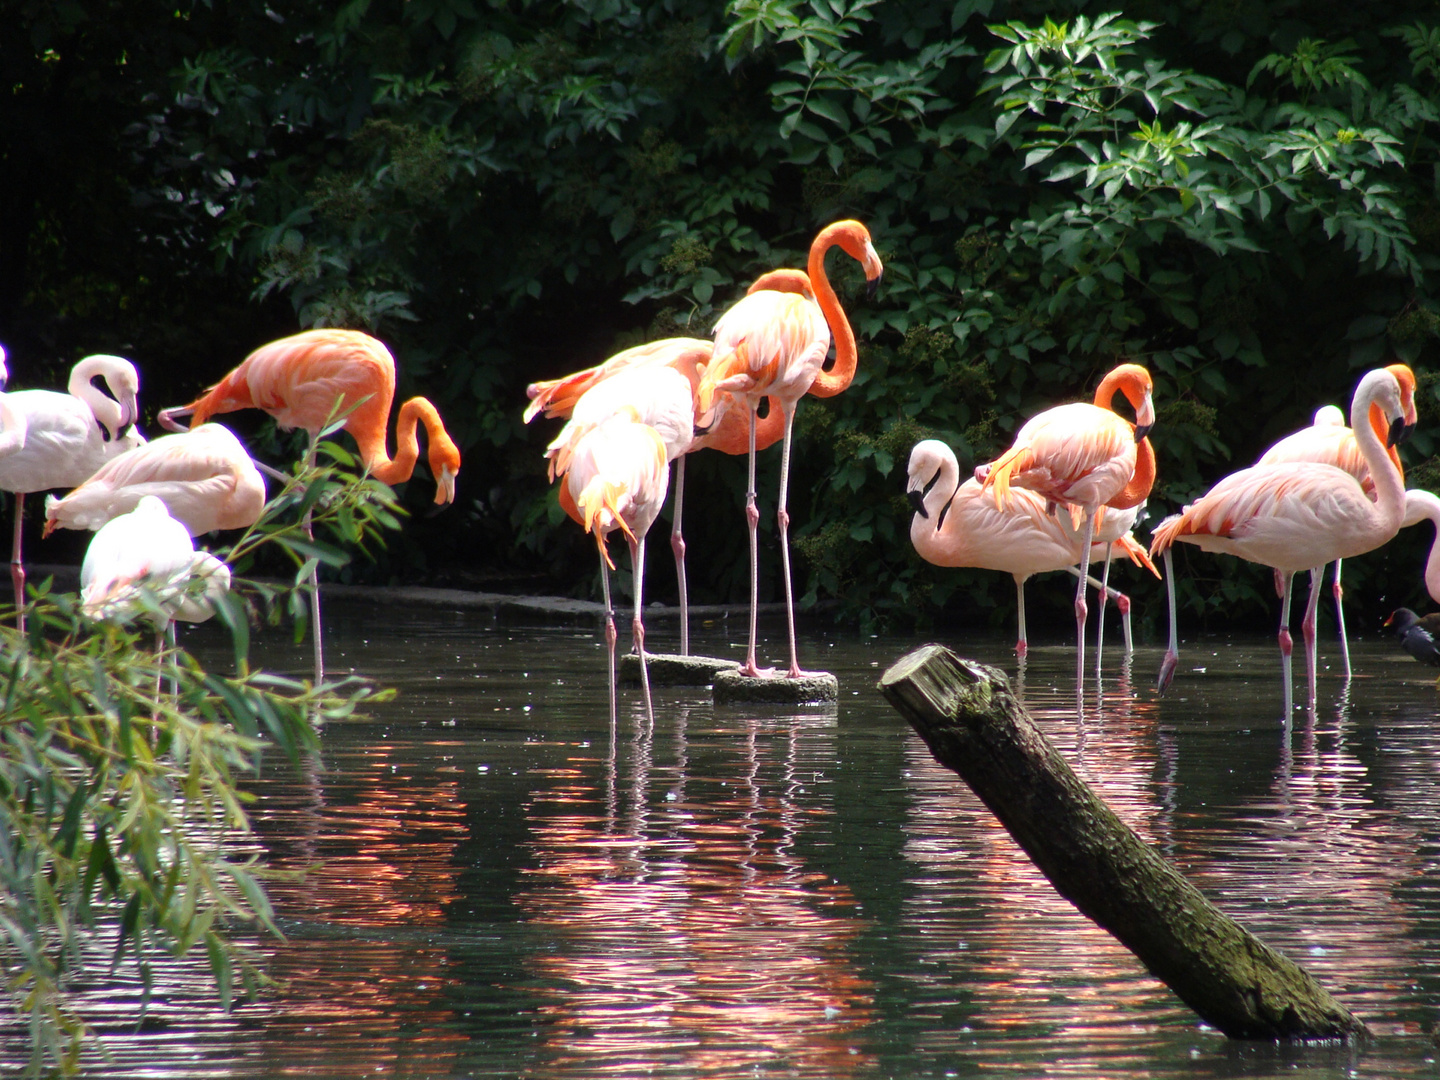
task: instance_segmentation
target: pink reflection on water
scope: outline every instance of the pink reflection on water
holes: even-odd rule
[[[874,1067],[874,1060],[854,1047],[851,1035],[873,1021],[872,986],[855,971],[851,948],[861,928],[849,891],[806,867],[796,843],[833,813],[827,793],[815,780],[834,761],[833,718],[732,719],[722,713],[693,743],[682,720],[674,732],[612,748],[612,758],[573,758],[573,768],[533,796],[529,805],[535,866],[517,900],[530,925],[552,941],[551,950],[535,954],[531,967],[544,1003],[546,1058],[536,1076],[581,1076],[682,1066],[689,1076],[783,1068],[787,1075],[838,1077]],[[693,781],[687,763],[695,753],[705,753],[704,781]]]

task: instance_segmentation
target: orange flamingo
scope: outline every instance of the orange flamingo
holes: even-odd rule
[[[617,720],[615,656],[616,635],[608,574],[614,568],[605,542],[611,531],[620,530],[629,542],[632,560],[634,605],[632,636],[639,659],[647,723],[653,725],[653,709],[645,659],[642,614],[642,590],[645,536],[664,504],[668,483],[668,463],[664,441],[655,429],[641,422],[633,408],[626,406],[589,429],[575,444],[564,475],[569,501],[568,512],[596,538],[601,564],[603,597],[605,602],[611,724]]]
[[[161,499],[171,516],[182,523],[192,537],[215,530],[246,528],[258,519],[265,505],[265,480],[236,436],[219,423],[204,423],[185,432],[163,436],[107,462],[87,480],[59,500],[52,496],[46,500],[46,537],[57,528],[97,530],[109,520],[133,510],[143,496],[151,494]]]
[[[790,658],[787,676],[801,678],[795,638],[788,538],[787,490],[793,420],[798,400],[811,389],[820,374],[834,333],[852,358],[855,354],[854,338],[824,267],[825,254],[836,245],[861,263],[871,290],[877,286],[884,269],[863,224],[846,220],[827,225],[811,243],[807,272],[816,299],[770,289],[755,290],[729,309],[716,325],[714,353],[697,389],[697,412],[704,427],[737,402],[743,402],[747,413],[749,462],[746,512],[751,558],[750,632],[746,661],[739,670],[750,677],[762,674],[756,662],[758,591],[758,515],[755,480],[757,413],[761,398],[768,396],[781,407],[784,429],[777,517],[780,534]],[[849,370],[830,373],[837,387],[853,376],[854,362],[849,360]],[[842,367],[837,346],[837,369]]]
[[[558,379],[532,383],[526,388],[530,402],[522,417],[527,423],[543,412],[546,417],[570,417],[581,400],[602,384],[625,374],[672,368],[684,375],[695,388],[712,354],[713,342],[691,338],[670,338],[635,346],[611,357],[601,364]],[[716,449],[731,455],[748,453],[748,421],[736,411],[723,412],[708,430],[694,434],[688,446],[670,455],[675,464],[674,501],[671,538],[679,591],[681,655],[689,655],[688,614],[688,593],[682,525],[686,453],[702,449]],[[853,379],[857,361],[854,336],[846,320],[842,332],[837,329],[836,360],[831,372],[821,372],[810,391],[826,397],[844,389]],[[814,300],[808,273],[783,267],[763,274],[750,286],[748,293],[769,290],[794,293]],[[783,414],[772,398],[768,411],[757,427],[757,450],[766,448],[784,436]],[[631,384],[643,392],[635,403],[643,411],[650,388],[639,377]]]
[[[386,446],[387,423],[395,389],[395,361],[386,346],[364,332],[330,328],[305,331],[261,346],[213,387],[190,404],[160,411],[159,422],[170,431],[183,431],[176,418],[190,415],[192,426],[198,426],[216,414],[257,407],[272,415],[282,429],[302,428],[311,436],[305,464],[311,464],[322,428],[342,415],[341,426],[355,438],[364,467],[376,478],[389,485],[409,480],[418,459],[417,427],[424,423],[429,441],[428,460],[437,485],[436,504],[453,502],[461,457],[433,405],[423,397],[410,398],[401,407],[396,425],[398,446],[396,457],[390,458]],[[323,677],[323,648],[320,627],[318,576],[312,571],[310,582],[316,681]]]
[[[1374,485],[1374,502],[1353,475],[1333,465],[1309,462],[1257,465],[1229,475],[1190,505],[1161,523],[1153,534],[1150,555],[1167,554],[1177,540],[1270,566],[1284,577],[1279,635],[1286,719],[1292,711],[1291,660],[1292,645],[1288,627],[1293,574],[1300,570],[1313,570],[1309,601],[1302,626],[1306,645],[1310,707],[1316,702],[1315,618],[1320,570],[1328,562],[1363,554],[1390,540],[1401,526],[1406,509],[1402,475],[1386,451],[1408,430],[1400,384],[1392,372],[1380,368],[1364,375],[1355,391],[1350,412],[1351,427]],[[1371,407],[1378,404],[1388,433],[1384,443],[1370,422]],[[1160,675],[1162,688],[1175,668],[1172,600],[1172,643]]]
[[[1257,460],[1256,464],[1276,464],[1298,461],[1308,461],[1334,465],[1351,474],[1367,492],[1373,491],[1374,486],[1351,429],[1346,425],[1343,412],[1337,406],[1327,405],[1317,411],[1310,427],[1302,429],[1282,439],[1272,446]],[[1351,678],[1352,672],[1343,613],[1342,560],[1335,560],[1332,590],[1345,679]],[[1413,371],[1406,364],[1393,364],[1385,368],[1395,375],[1401,388],[1407,431],[1418,421],[1414,400],[1416,381]],[[1384,418],[1378,415],[1378,408],[1372,407],[1371,424],[1378,432],[1383,430]],[[1393,464],[1403,473],[1403,467],[1397,451],[1392,446],[1388,452]],[[1282,590],[1277,575],[1277,596]]]
[[[1080,561],[1079,541],[1074,531],[1046,511],[1046,499],[1021,487],[1011,490],[1012,508],[1005,511],[984,495],[980,482],[972,478],[961,483],[958,463],[952,448],[937,440],[922,440],[912,448],[908,466],[907,495],[915,510],[910,532],[912,544],[923,559],[937,566],[991,569],[1012,574],[1017,588],[1018,634],[1016,653],[1023,658],[1027,652],[1024,583],[1035,574],[1063,569],[1078,574],[1075,564]],[[1159,576],[1145,551],[1129,533],[1136,512],[1132,509],[1105,514],[1106,526],[1125,525],[1112,539],[1107,536],[1104,551],[1115,541],[1132,560]],[[1115,594],[1127,624],[1126,638],[1129,642],[1129,598]],[[1108,586],[1091,578],[1089,584],[1105,592]]]
[[[1010,509],[1012,485],[1032,490],[1049,501],[1069,506],[1072,522],[1081,531],[1080,574],[1075,600],[1077,632],[1077,701],[1083,700],[1084,631],[1087,614],[1085,583],[1098,516],[1103,508],[1127,509],[1137,506],[1147,497],[1154,478],[1153,455],[1146,438],[1153,425],[1152,379],[1144,367],[1124,363],[1108,373],[1096,392],[1095,403],[1074,403],[1058,406],[1036,415],[1020,428],[1010,449],[988,467],[982,486],[993,487],[996,505]],[[1114,412],[1112,402],[1116,392],[1123,393],[1137,412],[1134,426]]]

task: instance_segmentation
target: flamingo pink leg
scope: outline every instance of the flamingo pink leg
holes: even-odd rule
[[[616,651],[617,633],[614,621],[608,567],[603,552],[601,556],[602,590],[605,612],[605,634],[607,649],[610,721],[613,732],[618,718],[616,665]]]
[[[1093,510],[1087,509],[1085,515],[1085,526],[1082,538],[1082,552],[1079,576],[1075,601],[1075,610],[1077,629],[1077,705],[1083,705],[1084,643],[1084,629],[1088,612],[1086,594],[1090,555],[1094,534],[1095,514]]]
[[[653,729],[653,707],[644,647],[644,629],[642,619],[642,590],[644,555],[644,536],[630,545],[634,580],[633,584],[634,596],[634,611],[632,623],[632,638],[635,650],[639,658],[643,698],[646,714],[647,730]]]
[[[1282,669],[1284,705],[1284,714],[1287,724],[1293,711],[1293,697],[1291,660],[1293,644],[1289,629],[1291,597],[1293,574],[1282,574],[1276,570],[1277,576],[1282,577],[1284,586],[1278,640],[1282,658]]]
[[[1177,611],[1172,554],[1168,546],[1163,553],[1168,602],[1170,631],[1169,642],[1157,679],[1157,691],[1163,694],[1170,684],[1178,664],[1178,642]]]
[[[777,517],[780,536],[789,647],[789,668],[787,674],[790,679],[798,679],[807,674],[799,668],[793,608],[793,594],[788,543],[788,531],[789,519],[786,507],[792,429],[795,410],[795,402],[785,402],[783,415],[785,420]]]
[[[1308,678],[1308,707],[1313,709],[1317,699],[1317,670],[1318,666],[1316,629],[1319,591],[1324,569],[1324,565],[1310,570],[1311,586],[1310,593],[1302,625],[1302,633],[1306,649],[1307,674]]]
[[[681,528],[685,470],[685,458],[682,454],[675,462],[675,492],[671,541],[671,546],[675,561],[678,587],[678,599],[680,611],[680,655],[689,656],[688,608],[687,581],[685,567],[685,557],[686,547]]]
[[[1107,544],[1106,559],[1099,590],[1097,617],[1097,638],[1096,665],[1097,681],[1100,680],[1104,630],[1104,616],[1107,597],[1111,591],[1108,585],[1108,579],[1112,561],[1113,545]]]
[[[1024,591],[1025,577],[1017,574],[1015,578],[1017,590],[1018,638],[1015,650],[1019,658],[1024,659],[1028,652],[1028,644],[1026,628],[1025,598]]]
[[[1342,560],[1336,560],[1334,566],[1334,577],[1332,590],[1334,599],[1337,625],[1344,674],[1344,678],[1348,680],[1352,678],[1352,670],[1343,613],[1343,588],[1341,582],[1341,572]]]
[[[749,537],[751,578],[750,583],[750,609],[749,638],[746,660],[739,670],[742,676],[757,677],[762,675],[757,663],[758,559],[758,532],[759,514],[756,502],[756,439],[757,417],[755,410],[751,408],[749,418],[748,484],[746,498],[746,515]]]

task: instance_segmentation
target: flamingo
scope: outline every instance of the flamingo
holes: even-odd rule
[[[672,368],[684,375],[695,388],[701,372],[711,359],[713,342],[692,338],[667,338],[626,349],[596,366],[558,379],[532,383],[526,388],[530,403],[522,416],[526,424],[543,412],[546,417],[570,417],[580,400],[606,381],[622,375]],[[706,432],[694,433],[686,446],[672,451],[667,438],[667,450],[675,464],[674,503],[670,544],[676,566],[680,613],[680,653],[689,656],[688,595],[682,522],[686,453],[710,447],[732,455],[747,453],[747,422],[736,412],[726,412]],[[844,339],[837,339],[836,362],[833,370],[811,388],[836,393],[850,383],[856,366],[854,335],[845,324],[850,351],[843,349]],[[814,297],[806,272],[782,268],[762,274],[748,291],[773,290]],[[783,436],[782,412],[773,402],[757,431],[757,449],[765,449]],[[632,384],[644,395],[648,389],[642,378]]]
[[[162,499],[170,514],[182,523],[192,537],[215,530],[248,527],[258,519],[265,505],[265,481],[239,439],[224,426],[210,421],[181,433],[162,436],[105,464],[85,482],[60,499],[47,497],[44,536],[59,528],[96,530],[114,517],[133,510],[143,496],[154,495]]]
[[[364,332],[331,328],[309,330],[277,340],[255,350],[223,379],[190,404],[160,411],[158,419],[169,431],[183,431],[176,418],[190,415],[192,426],[199,426],[216,414],[257,407],[272,415],[281,429],[301,428],[311,437],[305,464],[311,463],[322,428],[342,415],[341,426],[355,438],[363,465],[374,478],[391,485],[409,480],[419,457],[417,427],[424,424],[428,438],[428,461],[437,486],[436,505],[452,503],[461,457],[434,406],[424,397],[412,397],[402,405],[396,422],[397,454],[392,460],[386,446],[388,417],[395,391],[395,360],[384,344]],[[323,678],[323,648],[320,621],[318,574],[312,569],[310,594],[316,682]],[[306,532],[311,532],[307,511]]]
[[[1095,404],[1081,402],[1058,406],[1036,415],[1020,428],[1010,449],[987,467],[982,487],[993,487],[997,507],[1010,508],[1012,486],[1028,488],[1052,502],[1069,506],[1072,523],[1081,530],[1080,575],[1075,598],[1077,633],[1077,701],[1083,698],[1084,658],[1084,631],[1087,614],[1085,587],[1097,519],[1103,508],[1129,509],[1144,501],[1154,478],[1153,457],[1147,438],[1155,419],[1152,399],[1153,383],[1145,367],[1123,363],[1105,376],[1096,392]],[[1123,393],[1137,412],[1134,426],[1114,412],[1112,402],[1116,392]]]
[[[1300,430],[1278,441],[1257,460],[1256,464],[1275,464],[1296,461],[1308,461],[1330,464],[1349,472],[1370,493],[1374,486],[1351,429],[1346,424],[1343,412],[1333,404],[1317,409],[1311,426]],[[1343,612],[1342,560],[1335,560],[1332,590],[1345,679],[1351,678],[1352,672]],[[1414,398],[1416,380],[1412,370],[1406,364],[1394,364],[1387,367],[1400,383],[1407,429],[1413,428],[1417,420]],[[1392,446],[1388,452],[1397,469],[1404,470],[1397,452]],[[1372,408],[1371,424],[1384,423]]]
[[[794,414],[799,398],[808,392],[820,374],[834,331],[854,356],[854,338],[824,267],[825,254],[836,245],[861,263],[871,292],[877,287],[884,269],[863,224],[847,220],[827,225],[814,240],[809,253],[808,275],[816,300],[767,288],[752,292],[728,310],[716,324],[714,353],[697,389],[697,411],[703,428],[734,402],[744,401],[748,422],[748,479],[746,510],[751,560],[750,632],[746,659],[740,670],[743,675],[761,676],[756,660],[758,593],[758,552],[755,471],[757,412],[761,398],[768,396],[780,407],[784,428],[777,519],[780,534],[789,648],[788,678],[802,678],[796,646],[788,539],[787,490]]]
[[[186,526],[171,516],[163,502],[154,495],[143,496],[132,511],[117,516],[99,528],[88,547],[81,568],[81,611],[96,621],[124,622],[143,617],[155,628],[157,653],[167,635],[173,634],[174,620],[201,622],[211,617],[220,598],[230,589],[230,571],[224,562],[206,552],[197,552]],[[198,594],[190,581],[202,581]]]
[[[1309,462],[1257,465],[1229,475],[1190,505],[1163,521],[1153,533],[1150,555],[1165,554],[1177,540],[1270,566],[1284,577],[1279,637],[1284,685],[1285,717],[1289,718],[1293,705],[1291,678],[1291,640],[1288,628],[1293,574],[1300,570],[1320,570],[1325,563],[1369,552],[1392,538],[1401,526],[1406,509],[1401,473],[1386,451],[1407,428],[1400,384],[1392,372],[1380,368],[1364,375],[1355,391],[1350,412],[1351,427],[1374,484],[1374,502],[1353,475],[1333,465]],[[1319,580],[1313,577],[1303,628],[1306,646],[1310,707],[1316,700],[1315,619]],[[1173,672],[1176,652],[1172,594],[1172,642],[1161,672],[1162,689]],[[1388,428],[1384,443],[1369,422],[1371,407],[1378,404]]]
[[[564,475],[571,505],[570,513],[596,540],[600,557],[606,621],[611,724],[617,721],[615,654],[616,635],[608,574],[614,568],[605,543],[610,532],[620,530],[629,542],[632,561],[634,606],[632,637],[639,658],[647,724],[653,725],[653,709],[645,659],[642,614],[642,590],[645,536],[664,504],[668,486],[667,452],[662,436],[653,428],[641,422],[633,408],[626,406],[586,431],[575,444]]]
[[[138,417],[138,374],[133,364],[122,357],[99,354],[82,358],[71,370],[66,393],[46,390],[11,391],[5,394],[5,403],[12,416],[5,419],[5,437],[0,447],[0,489],[12,492],[15,500],[11,566],[11,573],[17,608],[23,604],[25,577],[22,553],[23,507],[26,493],[79,485],[108,460],[144,443],[144,438],[133,426]],[[113,397],[106,395],[91,382],[96,377],[102,378]]]
[[[1402,528],[1409,527],[1425,520],[1431,521],[1437,528],[1424,571],[1424,582],[1428,593],[1433,601],[1440,604],[1440,498],[1428,491],[1408,488],[1405,492],[1405,507]]]
[[[1063,569],[1078,574],[1075,564],[1080,560],[1079,537],[1047,511],[1045,498],[1022,488],[1013,489],[1011,509],[1002,509],[983,493],[981,482],[972,477],[961,483],[958,463],[952,448],[937,440],[924,440],[913,446],[909,460],[907,494],[915,510],[910,533],[916,552],[936,566],[981,568],[1011,573],[1017,588],[1018,634],[1016,653],[1023,658],[1027,652],[1024,587],[1028,578],[1038,573]],[[1159,576],[1144,549],[1130,536],[1128,526],[1105,539],[1106,547],[1116,541],[1130,557]],[[1105,515],[1107,529],[1128,519],[1132,525],[1137,508]],[[1115,595],[1127,622],[1126,638],[1129,642],[1129,600],[1117,591]],[[1106,587],[1091,579],[1091,583],[1104,591]]]

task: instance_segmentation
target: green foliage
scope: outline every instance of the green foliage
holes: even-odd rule
[[[249,606],[305,611],[300,587],[281,588],[236,577],[231,595],[218,612],[233,634],[237,675],[217,676],[180,647],[149,648],[151,634],[82,618],[76,595],[51,593],[48,583],[25,605],[26,633],[13,629],[14,611],[0,614],[0,871],[0,946],[7,972],[5,992],[12,1011],[28,1018],[34,1064],[70,1072],[78,1067],[84,1027],[66,1005],[71,986],[94,977],[95,941],[112,940],[109,965],[134,964],[148,992],[155,958],[204,947],[222,1006],[229,1008],[237,992],[252,994],[266,981],[255,957],[232,939],[236,928],[253,927],[279,934],[261,883],[265,867],[254,849],[237,776],[258,770],[262,748],[277,746],[292,760],[317,746],[317,724],[338,720],[389,695],[352,676],[317,686],[248,667]],[[260,521],[220,554],[242,567],[268,544],[283,550],[299,567],[297,583],[315,561],[337,565],[349,556],[335,543],[305,539],[299,520],[308,508],[319,530],[361,550],[396,524],[390,489],[343,469],[350,456],[332,444],[328,462],[304,468],[267,507]]]

